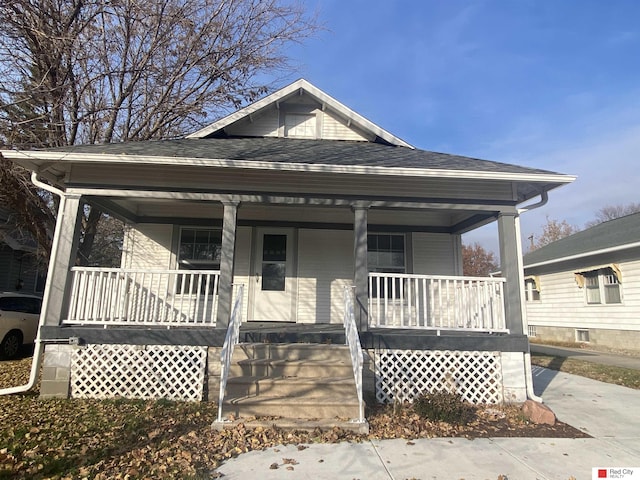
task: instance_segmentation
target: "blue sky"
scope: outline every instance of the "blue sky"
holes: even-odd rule
[[[458,154],[545,169],[578,176],[575,183],[551,192],[548,206],[522,215],[522,237],[541,231],[547,216],[581,227],[594,216],[595,211],[608,204],[623,204],[640,201],[640,168],[635,166],[640,156],[640,2],[633,0],[574,0],[450,1],[306,0],[309,10],[317,10],[326,31],[287,52],[299,67],[294,77],[303,77],[360,114],[421,149]],[[466,237],[466,242],[479,241],[489,249],[498,250],[493,226]]]

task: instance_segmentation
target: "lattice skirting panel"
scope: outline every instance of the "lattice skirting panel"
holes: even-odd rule
[[[203,397],[207,348],[198,346],[141,345],[111,345],[95,344],[74,349],[71,364],[71,396],[75,398],[96,398],[100,399],[119,397],[124,398],[186,400],[200,401]]]
[[[441,391],[457,393],[464,399],[473,403],[501,403],[503,399],[503,382],[500,352],[457,351],[380,350],[375,353],[376,398],[381,403],[413,401],[419,394]]]

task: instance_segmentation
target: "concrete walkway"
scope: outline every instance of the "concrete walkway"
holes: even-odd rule
[[[531,352],[547,355],[565,357],[600,364],[640,370],[640,356],[624,355],[600,352],[591,350],[552,346],[532,343],[530,347]]]
[[[547,480],[592,479],[592,467],[623,467],[640,469],[640,391],[630,389],[538,367],[533,368],[536,393],[541,395],[560,420],[595,437],[584,439],[524,438],[498,438],[470,440],[457,438],[369,441],[362,443],[312,444],[302,451],[295,446],[282,446],[259,452],[250,452],[228,461],[217,470],[227,479],[330,479],[335,480],[372,479],[389,480],[420,479],[467,480],[480,479],[497,480],[501,474],[505,480]],[[292,459],[296,464],[288,464],[282,459]],[[278,464],[278,469],[270,469],[271,464]]]

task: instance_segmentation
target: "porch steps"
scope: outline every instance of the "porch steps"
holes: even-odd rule
[[[269,425],[285,426],[290,425],[312,429],[317,427],[326,428],[335,426],[362,431],[363,425],[349,421],[358,418],[359,408],[349,349],[342,345],[304,344],[297,343],[287,344],[246,343],[235,346],[223,407],[223,416],[250,424],[267,421]],[[215,380],[209,384],[211,398],[217,397],[212,388],[218,386]]]

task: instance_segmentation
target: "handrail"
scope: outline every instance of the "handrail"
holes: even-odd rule
[[[238,343],[239,335],[239,331],[242,319],[242,301],[244,293],[244,285],[240,284],[238,289],[236,298],[233,307],[220,358],[221,366],[218,406],[218,413],[217,422],[223,422],[222,413],[223,401],[225,396],[226,388],[234,347]]]
[[[365,423],[364,410],[362,377],[363,371],[363,353],[355,320],[353,294],[353,287],[345,287],[344,320],[346,343],[349,347],[359,405],[359,417],[354,422],[361,423]]]

